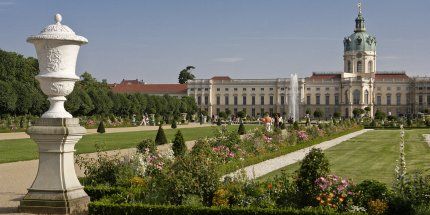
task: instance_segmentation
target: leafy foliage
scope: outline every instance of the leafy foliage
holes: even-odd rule
[[[155,140],[155,142],[157,145],[161,145],[166,144],[168,143],[164,130],[162,127],[161,123],[159,126]]]
[[[195,77],[191,72],[192,69],[196,69],[195,68],[194,66],[187,66],[185,69],[181,70],[180,75],[179,73],[178,81],[180,84],[184,84],[189,80],[193,80]]]
[[[302,206],[315,206],[318,204],[316,200],[316,193],[318,193],[318,188],[315,182],[318,178],[322,177],[326,177],[329,172],[329,161],[325,156],[321,149],[313,148],[305,157],[302,161],[299,169],[297,173],[297,177],[296,182],[299,195],[299,204]]]
[[[146,153],[144,152],[149,151],[150,153],[154,153],[156,152],[156,148],[155,141],[151,139],[143,139],[137,146],[137,152],[142,153]]]
[[[174,153],[175,157],[182,157],[185,155],[187,148],[182,134],[180,130],[178,130],[173,141],[172,149]]]

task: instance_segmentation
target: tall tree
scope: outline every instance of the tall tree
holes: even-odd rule
[[[178,80],[180,84],[184,84],[185,83],[189,80],[191,80],[195,79],[195,77],[191,72],[192,69],[196,69],[195,68],[194,66],[188,66],[180,72]]]

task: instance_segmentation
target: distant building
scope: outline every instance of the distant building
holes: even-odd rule
[[[299,90],[300,116],[304,116],[307,109],[313,112],[317,109],[323,111],[326,117],[331,117],[336,111],[345,117],[351,117],[354,109],[369,107],[371,117],[378,110],[397,116],[404,115],[417,114],[430,108],[430,78],[410,77],[404,71],[398,72],[385,72],[377,71],[376,37],[369,35],[366,30],[365,21],[360,9],[358,16],[355,21],[355,32],[344,38],[344,52],[343,56],[344,64],[343,72],[314,73],[309,77],[299,79]],[[124,93],[138,92],[155,95],[167,94],[177,96],[190,96],[194,97],[199,107],[211,115],[215,115],[222,111],[230,110],[234,114],[244,109],[249,116],[257,116],[266,113],[277,113],[284,114],[288,113],[288,106],[290,90],[290,78],[264,79],[232,79],[227,76],[216,76],[210,79],[201,79],[191,80],[184,84],[146,84],[142,82],[125,80],[111,89],[115,92]]]
[[[137,80],[124,80],[118,84],[114,84],[110,85],[112,91],[116,93],[139,93],[151,95],[157,95],[161,96],[167,94],[176,97],[180,98],[187,95],[187,84],[148,84],[142,81]]]

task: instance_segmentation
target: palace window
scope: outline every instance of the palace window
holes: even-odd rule
[[[363,68],[362,61],[358,61],[357,64],[357,73],[359,73],[363,72]]]
[[[390,91],[391,91],[391,87],[387,87],[387,90]]]
[[[252,105],[255,105],[256,103],[256,101],[255,96],[252,96]]]
[[[218,96],[217,95],[216,100],[217,105],[220,105],[220,96]]]
[[[261,96],[260,99],[261,105],[264,105],[264,96]]]
[[[220,91],[220,88],[217,88],[217,91]]]
[[[254,118],[256,116],[255,109],[256,108],[252,108],[251,110],[251,114]]]
[[[273,91],[273,88],[269,88],[270,91]]]
[[[387,101],[387,105],[391,105],[391,94],[387,94],[386,97]]]
[[[201,96],[199,96],[197,97],[198,101],[198,103],[197,101],[198,105],[202,105],[201,104],[202,99]]]
[[[368,69],[370,73],[373,73],[373,61],[369,61],[368,64]]]
[[[229,88],[225,88],[225,91],[229,91]]]
[[[335,97],[335,105],[338,105],[339,103],[339,95],[337,94],[336,93],[334,99]]]
[[[382,100],[381,95],[377,95],[377,102],[376,100],[377,105],[381,105],[382,104]]]
[[[354,105],[358,105],[360,102],[360,92],[359,90],[355,90],[353,93],[353,103]]]
[[[351,70],[351,61],[348,61],[347,64],[347,72],[349,73],[353,72]]]
[[[264,88],[259,89],[262,91],[264,91]]]
[[[234,96],[234,105],[238,105],[238,96]]]
[[[418,105],[423,105],[423,96],[421,95],[419,95],[419,96],[418,100],[419,99],[418,103],[420,104]]]
[[[208,105],[209,99],[209,98],[210,97],[206,96],[205,95],[204,100],[205,105]]]
[[[366,105],[369,104],[369,94],[368,90],[365,90],[364,99]]]
[[[328,91],[329,91],[329,87],[326,87],[325,90]]]
[[[285,96],[283,95],[281,95],[281,105],[284,105],[285,103]]]
[[[229,105],[229,97],[227,94],[225,97],[225,105]]]
[[[427,104],[430,105],[430,95],[427,95]]]
[[[218,116],[220,112],[220,108],[216,108],[216,113]]]
[[[325,95],[325,104],[328,105],[330,104],[330,95]]]
[[[209,91],[209,88],[204,88],[205,91]]]
[[[245,95],[244,94],[242,98],[243,100],[243,105],[246,105],[247,103],[247,96]]]
[[[237,91],[238,89],[239,88],[234,88],[234,91]]]
[[[285,88],[281,87],[283,88],[280,88],[281,91],[285,90]]]
[[[273,96],[270,96],[269,99],[270,105],[273,105],[274,101],[273,103]]]
[[[307,104],[310,105],[311,103],[311,96],[309,95],[308,94],[306,98],[307,100]]]
[[[196,88],[191,88],[190,91],[194,91],[195,89]]]
[[[399,93],[397,94],[396,95],[396,103],[397,105],[401,105],[401,94]]]
[[[253,91],[255,91],[255,88],[250,89]]]
[[[243,88],[243,91],[246,91],[247,88]]]
[[[201,91],[201,88],[198,88],[198,91]]]
[[[320,105],[320,95],[316,95],[316,105]]]

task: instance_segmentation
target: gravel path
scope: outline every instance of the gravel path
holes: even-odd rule
[[[118,133],[122,132],[143,131],[148,131],[157,130],[159,126],[138,126],[136,127],[130,127],[110,128],[106,128],[106,133]],[[25,132],[12,132],[10,133],[0,133],[0,140],[21,139],[25,139],[29,138],[29,134],[28,136]],[[201,125],[198,123],[190,123],[186,125],[178,125],[178,128],[188,128],[201,127],[214,126],[211,124],[205,124]],[[87,129],[87,134],[93,134],[97,133],[97,129]],[[165,125],[164,124],[163,129],[171,129],[170,125]]]
[[[31,185],[37,173],[38,165],[38,160],[31,160],[29,161],[23,161],[8,163],[0,164],[0,214],[11,213],[16,213],[19,202],[24,196],[27,192],[27,190]],[[136,148],[127,149],[108,151],[108,154],[115,155],[113,154],[118,154],[121,156],[128,156],[132,155],[136,152]],[[160,153],[164,153],[171,149],[171,144],[166,144],[164,145],[158,146],[158,150]],[[75,164],[75,169],[78,177],[84,176],[83,170],[79,168],[79,166]],[[187,141],[186,143],[188,148],[191,149],[194,145],[195,141]],[[96,157],[96,153],[89,153],[83,155],[88,158],[92,157]]]
[[[430,148],[430,134],[425,134],[423,135],[425,139],[429,146]]]
[[[372,129],[363,129],[331,140],[323,142],[319,144],[306,148],[297,151],[278,157],[253,165],[244,168],[247,178],[254,179],[284,167],[295,163],[303,159],[308,152],[313,148],[320,148],[324,150],[339,144],[345,141],[360,135]],[[243,170],[242,169],[229,174],[223,176],[223,178],[227,176],[232,177],[236,175],[241,174]]]

